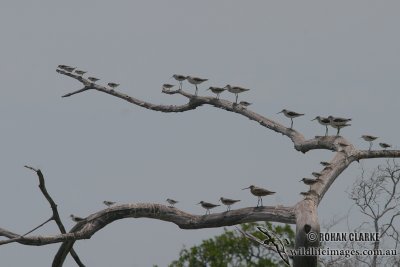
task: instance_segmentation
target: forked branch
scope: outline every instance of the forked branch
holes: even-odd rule
[[[24,236],[28,234],[39,228],[48,222],[52,220],[54,220],[56,223],[59,229],[62,234],[66,234],[66,231],[64,226],[60,218],[56,204],[48,192],[45,185],[45,180],[43,174],[40,169],[36,169],[32,167],[28,166],[23,166],[35,172],[36,172],[37,175],[39,180],[39,187],[42,193],[43,194],[50,205],[52,210],[52,217],[37,227],[36,227],[30,231],[26,234]],[[79,266],[83,267],[85,266],[81,261],[79,257],[72,247],[70,253],[73,258],[78,265]],[[19,239],[22,240],[18,237],[17,240]],[[24,237],[20,238],[25,239]]]

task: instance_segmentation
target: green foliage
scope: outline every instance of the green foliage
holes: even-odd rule
[[[257,267],[282,266],[285,265],[277,253],[266,249],[245,237],[238,230],[228,230],[224,227],[224,233],[209,239],[203,240],[200,245],[189,248],[183,248],[180,253],[179,259],[172,262],[168,267]],[[270,223],[259,224],[255,223],[248,223],[240,226],[243,231],[263,240],[265,239],[265,235],[260,232],[256,227],[261,226],[274,232],[283,239],[286,238],[291,242],[289,246],[293,246],[294,242],[295,234],[289,225],[279,226],[281,225],[274,226]]]

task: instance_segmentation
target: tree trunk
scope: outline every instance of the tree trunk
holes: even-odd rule
[[[319,241],[320,227],[317,214],[316,203],[311,199],[307,198],[296,205],[296,231],[295,248],[297,252],[301,251],[307,255],[312,255],[314,256],[301,256],[301,255],[293,257],[293,267],[317,267],[318,260],[318,256],[313,255],[318,250],[319,246]]]

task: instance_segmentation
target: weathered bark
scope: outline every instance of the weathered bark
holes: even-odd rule
[[[297,204],[295,209],[296,217],[296,231],[295,248],[298,252],[302,251],[312,253],[309,255],[314,254],[313,249],[318,249],[319,245],[319,239],[320,227],[318,219],[317,210],[317,201],[315,197],[311,196],[305,199]],[[317,266],[318,260],[318,256],[293,256],[293,266],[296,267]]]

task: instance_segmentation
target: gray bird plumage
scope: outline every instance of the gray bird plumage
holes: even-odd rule
[[[277,193],[263,188],[252,185],[248,186],[250,187],[244,188],[241,190],[250,189],[250,191],[253,195],[258,197],[258,201],[257,206],[258,207],[260,202],[261,202],[261,206],[263,206],[262,197],[265,196],[274,194]]]

